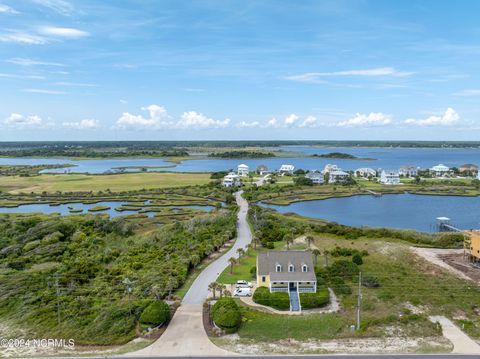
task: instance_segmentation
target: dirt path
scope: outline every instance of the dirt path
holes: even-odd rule
[[[454,347],[451,353],[464,354],[480,354],[480,346],[467,335],[459,328],[447,318],[442,316],[433,316],[428,319],[434,322],[439,322],[442,327],[444,337],[445,337],[451,341]]]

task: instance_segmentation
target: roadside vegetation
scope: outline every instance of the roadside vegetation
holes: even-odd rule
[[[155,302],[170,297],[174,291],[185,283],[189,275],[204,258],[220,248],[235,235],[235,211],[222,209],[213,213],[158,227],[143,224],[148,220],[127,217],[111,220],[102,215],[80,215],[63,217],[28,215],[0,215],[0,306],[1,336],[5,338],[32,337],[62,337],[74,338],[78,344],[124,344],[139,335],[137,327],[140,323],[143,327],[159,325],[167,319],[160,315],[165,312],[165,307],[157,308]],[[60,313],[60,322],[58,322],[58,308]]]

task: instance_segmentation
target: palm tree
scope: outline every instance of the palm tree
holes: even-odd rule
[[[290,247],[291,246],[289,245],[293,243],[293,236],[290,234],[286,234],[284,237],[285,242],[286,242],[287,249],[288,251]]]
[[[237,251],[239,259],[239,262],[241,257],[241,256],[245,254],[245,250],[242,248],[238,248]]]
[[[319,249],[318,248],[314,248],[312,251],[312,253],[314,256],[314,262],[315,266],[317,265],[317,261],[318,257],[321,253]]]
[[[226,285],[224,284],[218,284],[217,289],[218,287],[220,298],[222,298],[222,295],[223,297],[225,290],[226,292]]]
[[[230,264],[230,274],[233,274],[233,270],[234,266],[237,262],[237,260],[233,257],[232,257],[228,260]]]
[[[314,239],[312,236],[308,235],[307,237],[306,235],[306,239],[307,247],[310,248],[312,243]]]
[[[213,300],[217,299],[216,298],[216,291],[219,285],[217,282],[213,282],[211,283],[210,283],[208,287],[212,292],[213,296]]]
[[[324,250],[325,264],[326,267],[328,267],[328,256],[330,252],[328,250]]]

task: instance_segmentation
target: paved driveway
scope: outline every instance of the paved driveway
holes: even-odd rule
[[[251,241],[251,233],[247,222],[248,202],[241,197],[242,191],[236,193],[236,198],[239,208],[237,226],[237,238],[235,243],[231,249],[222,256],[213,262],[204,270],[200,274],[196,279],[185,296],[180,307],[175,314],[167,329],[159,339],[148,347],[139,351],[133,353],[129,353],[128,356],[142,357],[163,356],[231,356],[236,354],[219,348],[210,341],[203,327],[202,311],[203,311],[202,305],[209,293],[208,289],[208,285],[216,280],[219,275],[229,264],[228,260],[232,257],[238,258],[237,249],[246,247]]]

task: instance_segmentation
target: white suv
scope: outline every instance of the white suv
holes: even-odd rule
[[[252,288],[253,286],[250,282],[243,280],[238,280],[236,283],[236,288]]]
[[[251,296],[251,289],[248,287],[237,287],[234,292],[233,295],[234,296],[240,296],[247,297]]]

